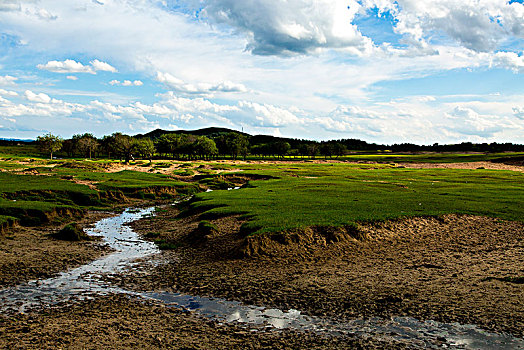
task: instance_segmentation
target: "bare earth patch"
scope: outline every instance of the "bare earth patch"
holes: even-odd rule
[[[512,165],[502,163],[486,162],[467,162],[465,163],[398,163],[398,166],[403,166],[407,168],[426,169],[478,169],[501,170],[506,170],[513,171],[524,172],[524,166]]]
[[[57,240],[47,235],[57,232],[62,226],[51,225],[42,227],[13,227],[0,236],[0,287],[11,286],[34,279],[47,278],[65,270],[85,264],[107,253],[107,249],[98,242],[70,242]],[[87,216],[79,222],[84,227],[109,215],[108,213],[89,212]]]
[[[519,337],[524,336],[524,287],[518,283],[524,275],[524,224],[482,217],[449,215],[439,218],[413,218],[361,226],[359,231],[368,238],[360,240],[347,235],[334,239],[326,239],[327,235],[312,236],[306,245],[301,238],[268,245],[262,254],[249,258],[236,258],[232,253],[244,240],[238,232],[240,225],[238,218],[224,218],[212,222],[218,225],[220,233],[203,241],[193,241],[198,218],[175,219],[176,209],[172,208],[156,217],[134,223],[133,227],[140,233],[156,232],[164,239],[180,243],[180,248],[164,253],[169,262],[152,270],[149,277],[128,277],[123,283],[147,290],[159,289],[176,290],[198,295],[221,297],[258,305],[274,306],[285,310],[293,308],[315,315],[335,317],[339,319],[374,316],[413,316],[418,318],[478,325],[488,330],[510,332]]]

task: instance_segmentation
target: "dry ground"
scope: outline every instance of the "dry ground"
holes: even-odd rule
[[[482,217],[449,215],[439,218],[414,218],[362,226],[361,231],[369,238],[361,241],[343,235],[329,244],[329,235],[310,233],[307,239],[298,238],[285,244],[263,241],[265,254],[239,259],[233,254],[244,241],[238,232],[241,223],[236,217],[214,220],[222,233],[210,236],[207,240],[193,239],[198,217],[175,219],[177,209],[171,208],[154,218],[142,220],[131,225],[140,233],[158,232],[161,238],[178,243],[181,247],[163,254],[171,261],[157,268],[147,278],[129,277],[123,280],[126,285],[145,290],[160,289],[180,290],[191,294],[220,297],[258,305],[274,306],[286,310],[292,308],[316,315],[325,315],[340,318],[346,317],[407,315],[419,318],[479,325],[486,329],[508,332],[524,337],[524,287],[522,282],[524,275],[524,224]]]

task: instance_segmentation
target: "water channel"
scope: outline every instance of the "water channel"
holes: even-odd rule
[[[134,260],[148,257],[153,260],[160,252],[154,243],[142,239],[126,224],[146,216],[154,214],[154,207],[142,209],[128,209],[119,215],[98,221],[93,228],[85,230],[90,235],[102,236],[105,242],[116,251],[90,263],[60,274],[53,278],[32,281],[8,289],[0,290],[0,313],[25,312],[69,303],[78,300],[114,293],[120,293],[155,301],[170,306],[192,311],[204,317],[223,323],[236,323],[253,329],[276,330],[287,328],[325,333],[335,335],[348,335],[400,341],[416,348],[502,349],[524,349],[524,340],[507,334],[498,334],[485,331],[475,326],[431,321],[420,321],[414,318],[406,317],[356,319],[348,322],[339,322],[335,320],[305,315],[297,310],[281,310],[248,305],[235,301],[195,296],[179,293],[157,292],[137,292],[123,289],[108,282],[103,276],[123,274],[135,264]]]

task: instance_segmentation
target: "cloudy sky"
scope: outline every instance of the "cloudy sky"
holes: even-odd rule
[[[76,133],[91,132],[98,136],[120,131],[131,134],[142,133],[158,128],[173,130],[218,126],[257,133],[314,139],[360,138],[367,141],[384,143],[411,142],[422,144],[461,142],[524,142],[524,6],[522,0],[127,0],[0,0],[0,138],[33,138],[48,131],[66,138]]]

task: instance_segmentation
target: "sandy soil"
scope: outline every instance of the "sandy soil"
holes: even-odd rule
[[[160,232],[160,238],[180,243],[179,249],[163,253],[170,262],[150,272],[150,277],[137,276],[124,279],[125,285],[146,290],[159,289],[178,290],[197,295],[222,297],[252,304],[277,307],[285,310],[293,308],[315,315],[352,318],[364,316],[382,316],[403,315],[446,322],[459,322],[463,324],[475,324],[489,330],[510,332],[520,337],[524,336],[524,286],[503,278],[524,276],[524,224],[480,217],[448,215],[441,218],[413,218],[360,227],[361,231],[368,239],[360,241],[347,236],[327,242],[326,236],[310,237],[306,245],[304,241],[268,244],[264,254],[249,258],[237,259],[231,254],[244,240],[238,233],[240,223],[237,218],[214,220],[221,232],[203,239],[194,237],[197,218],[174,219],[177,210],[170,209],[153,219],[145,219],[132,225],[141,233]]]
[[[84,242],[70,242],[57,240],[47,236],[62,228],[56,224],[40,227],[15,227],[0,235],[0,288],[39,278],[48,278],[62,271],[87,263],[108,252],[107,248],[96,241]],[[89,212],[83,220],[77,221],[85,227],[111,214],[96,212]]]
[[[465,163],[397,163],[397,166],[403,166],[407,168],[426,169],[478,169],[501,170],[506,170],[513,171],[524,172],[524,166],[513,165],[501,163],[485,162],[467,162]]]
[[[323,336],[317,334],[288,331],[264,331],[252,332],[234,325],[223,325],[199,318],[192,314],[175,309],[137,301],[123,296],[112,296],[80,303],[71,308],[50,310],[39,315],[18,315],[11,317],[0,316],[0,349],[7,349],[187,349],[361,349],[378,348],[399,349],[404,347],[398,344],[343,337],[336,338]]]

